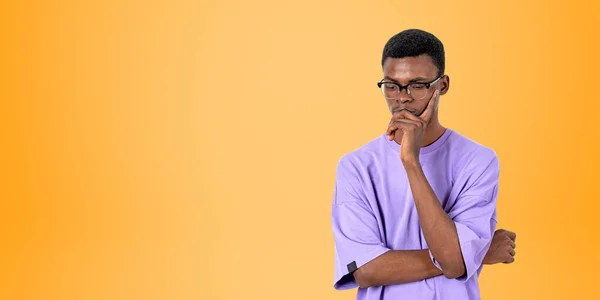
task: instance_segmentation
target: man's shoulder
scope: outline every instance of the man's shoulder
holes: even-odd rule
[[[385,147],[388,147],[387,142],[383,136],[383,134],[381,134],[358,147],[342,155],[338,162],[338,165],[351,166],[355,167],[362,166],[370,165],[374,159],[381,155],[386,151]]]
[[[482,144],[454,130],[449,140],[450,140],[449,146],[454,155],[453,159],[457,162],[467,163],[476,165],[488,163],[498,159],[497,154],[491,147]]]

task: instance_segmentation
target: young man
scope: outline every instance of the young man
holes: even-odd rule
[[[496,202],[498,190],[499,162],[495,152],[440,124],[437,113],[439,97],[448,93],[451,79],[444,73],[445,61],[443,44],[433,35],[421,30],[411,29],[399,33],[391,38],[384,47],[382,60],[383,78],[378,84],[382,91],[392,116],[385,133],[358,149],[342,157],[338,163],[332,211],[332,221],[335,244],[335,288],[340,290],[358,287],[357,299],[437,299],[480,299],[478,276],[484,263],[510,263],[514,261],[515,234],[509,231],[496,230]]]

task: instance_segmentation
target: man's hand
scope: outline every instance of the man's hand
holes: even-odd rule
[[[516,237],[515,233],[504,229],[500,229],[495,231],[492,241],[491,245],[483,261],[483,264],[491,264],[504,263],[508,264],[514,262],[515,258]]]
[[[420,116],[416,116],[407,111],[403,110],[394,114],[388,126],[386,133],[390,140],[396,138],[396,134],[399,134],[398,130],[401,131],[402,137],[400,144],[401,144],[401,150],[400,157],[403,163],[412,162],[418,162],[420,150],[423,142],[423,136],[434,112],[437,107],[439,90],[436,90],[431,97],[425,110]]]

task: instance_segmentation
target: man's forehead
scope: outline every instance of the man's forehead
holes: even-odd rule
[[[430,56],[426,55],[419,55],[421,56],[398,58],[387,58],[384,63],[383,68],[384,76],[386,76],[398,80],[409,80],[416,77],[421,77],[428,78],[437,75],[437,68],[433,63],[433,61]]]

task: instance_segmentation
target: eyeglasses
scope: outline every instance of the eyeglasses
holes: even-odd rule
[[[434,80],[430,82],[426,83],[416,82],[403,86],[395,82],[387,81],[383,81],[386,79],[383,79],[377,83],[378,86],[381,90],[384,96],[389,99],[394,99],[400,94],[403,89],[407,89],[407,94],[411,96],[415,100],[420,100],[426,97],[428,93],[429,88],[445,75],[441,75],[441,76]]]

